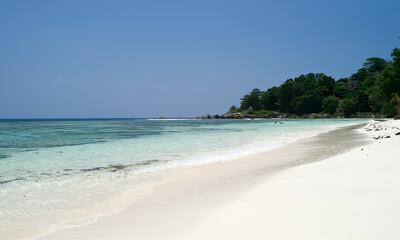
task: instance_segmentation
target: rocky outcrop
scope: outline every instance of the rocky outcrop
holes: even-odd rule
[[[353,117],[358,118],[386,118],[387,116],[383,114],[368,112],[360,112],[356,113]]]
[[[230,112],[220,115],[212,115],[208,114],[204,116],[200,117],[196,117],[196,119],[234,119],[255,118],[278,118],[301,119],[316,119],[339,118],[346,118],[342,115],[333,115],[325,113],[314,113],[301,115],[282,113],[275,111],[271,111],[271,115],[257,115],[253,114],[235,113],[230,113]],[[387,116],[382,114],[366,113],[358,113],[355,115],[350,116],[350,118],[386,118]]]

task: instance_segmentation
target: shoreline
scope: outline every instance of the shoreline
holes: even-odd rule
[[[389,115],[385,114],[369,112],[358,112],[352,115],[347,117],[343,115],[323,113],[324,112],[318,113],[305,114],[301,115],[288,113],[283,113],[276,111],[270,111],[265,115],[261,115],[239,112],[228,112],[219,116],[218,114],[214,115],[207,114],[204,116],[198,116],[193,119],[243,119],[247,118],[254,119],[260,118],[271,119],[376,119],[384,119],[389,117]],[[394,119],[400,117],[398,114]]]
[[[351,149],[357,146],[365,145],[363,134],[355,131],[353,126],[320,134],[315,137],[300,140],[276,149],[229,161],[209,163],[201,166],[179,168],[174,171],[175,180],[167,183],[157,188],[149,195],[133,203],[122,211],[109,216],[101,217],[94,223],[67,229],[59,230],[39,239],[74,239],[78,238],[89,239],[118,239],[129,239],[136,237],[143,239],[157,239],[170,237],[174,239],[178,235],[189,230],[215,210],[245,195],[249,190],[264,182],[282,170],[304,164],[325,159]],[[337,140],[332,136],[338,136]],[[358,143],[357,139],[363,140]],[[326,153],[326,148],[330,149]],[[114,224],[118,223],[117,228]]]
[[[273,176],[267,181],[255,187],[240,198],[216,210],[192,229],[174,239],[278,239],[282,240],[305,239],[311,240],[328,239],[397,239],[400,235],[400,191],[398,187],[400,180],[400,165],[398,157],[400,153],[400,121],[391,120],[387,122],[375,122],[368,125],[363,130],[373,142],[367,146],[357,147],[350,151],[319,162],[288,169]]]

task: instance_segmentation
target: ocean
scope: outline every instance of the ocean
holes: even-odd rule
[[[60,120],[0,120],[0,239],[33,239],[51,231],[95,221],[98,217],[118,211],[156,186],[171,178],[171,170],[181,167],[203,164],[216,161],[226,161],[255,153],[272,149],[303,138],[309,137],[341,127],[361,123],[367,121],[356,119],[303,119],[299,120],[279,119],[204,119],[200,120],[188,119],[173,119],[169,120],[151,119],[84,119]]]

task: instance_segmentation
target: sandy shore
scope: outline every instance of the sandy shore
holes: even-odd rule
[[[175,180],[165,184],[117,214],[100,218],[94,223],[55,232],[40,239],[275,239],[398,239],[400,235],[400,153],[400,135],[395,135],[400,129],[400,120],[399,121],[375,122],[361,130],[343,129],[293,143],[278,149],[227,162],[220,162],[189,168],[176,169]]]

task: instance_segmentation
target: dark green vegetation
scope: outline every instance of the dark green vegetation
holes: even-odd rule
[[[400,49],[394,48],[391,54],[392,60],[387,61],[379,57],[368,58],[359,70],[347,78],[343,78],[335,81],[335,79],[322,73],[310,73],[305,75],[301,75],[293,79],[289,79],[278,87],[273,87],[265,91],[256,88],[241,98],[241,104],[240,108],[233,106],[230,109],[230,113],[236,113],[253,114],[259,116],[270,116],[272,111],[277,111],[281,113],[300,115],[315,113],[324,113],[331,115],[350,117],[358,113],[367,113],[382,114],[388,116],[393,116],[400,113]]]

